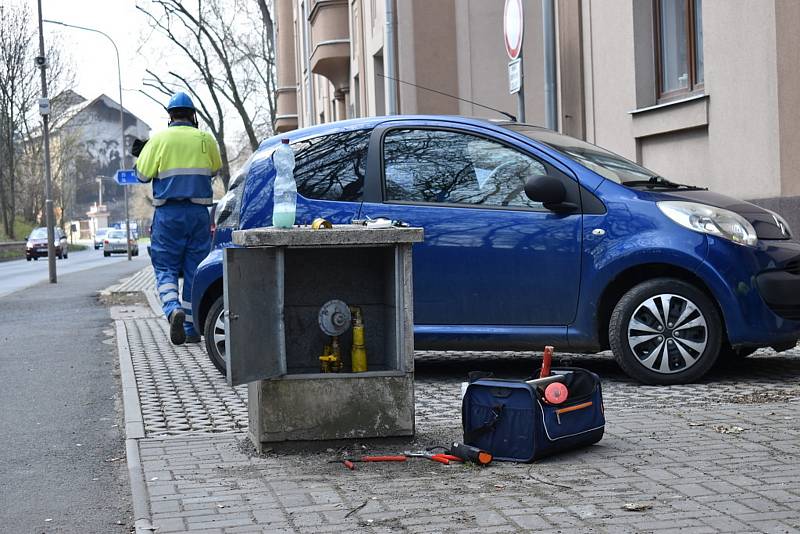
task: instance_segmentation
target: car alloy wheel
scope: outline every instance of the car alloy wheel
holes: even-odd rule
[[[609,343],[617,363],[628,375],[646,384],[666,385],[693,382],[704,376],[712,367],[718,358],[723,339],[724,325],[712,297],[694,285],[683,280],[671,278],[656,278],[642,282],[628,290],[619,300],[613,310],[608,325]]]
[[[673,294],[658,294],[646,300],[636,308],[629,321],[627,337],[629,346],[640,364],[651,371],[667,374],[682,372],[695,365],[706,349],[708,342],[708,328],[706,320],[699,308],[690,300],[682,296]]]
[[[221,374],[226,375],[226,364],[225,360],[226,342],[226,335],[224,313],[225,313],[223,296],[219,296],[214,302],[210,308],[204,324],[204,331],[206,350],[211,361]]]

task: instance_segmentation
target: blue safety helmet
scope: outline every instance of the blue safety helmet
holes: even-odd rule
[[[195,107],[190,97],[186,93],[182,92],[178,92],[171,97],[166,109],[169,111],[175,109],[181,108],[186,109],[190,109],[195,110]]]

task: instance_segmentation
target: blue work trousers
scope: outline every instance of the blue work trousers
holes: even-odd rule
[[[167,318],[178,308],[182,308],[187,316],[184,325],[186,335],[197,335],[202,328],[202,324],[195,330],[192,314],[191,297],[193,280],[198,264],[209,254],[211,242],[209,214],[206,206],[182,202],[167,204],[156,208],[153,221],[150,254],[155,273],[157,288],[163,310]],[[184,280],[181,299],[179,297],[178,277],[182,270]]]

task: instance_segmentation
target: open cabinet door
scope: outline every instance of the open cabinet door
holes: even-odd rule
[[[286,355],[284,321],[284,250],[279,247],[269,248],[225,248],[224,253],[224,301],[225,309],[227,382],[233,386],[275,377],[286,374]]]

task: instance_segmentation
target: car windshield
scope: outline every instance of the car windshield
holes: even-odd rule
[[[32,231],[29,237],[31,239],[46,239],[47,237],[47,228],[41,227],[37,228]]]
[[[504,124],[505,127],[551,147],[563,153],[587,168],[604,177],[615,182],[620,183],[648,181],[658,177],[657,173],[649,170],[616,154],[581,140],[545,129],[523,124]]]
[[[118,231],[111,231],[107,233],[107,237],[111,239],[124,239],[126,234],[122,231],[116,230]]]

